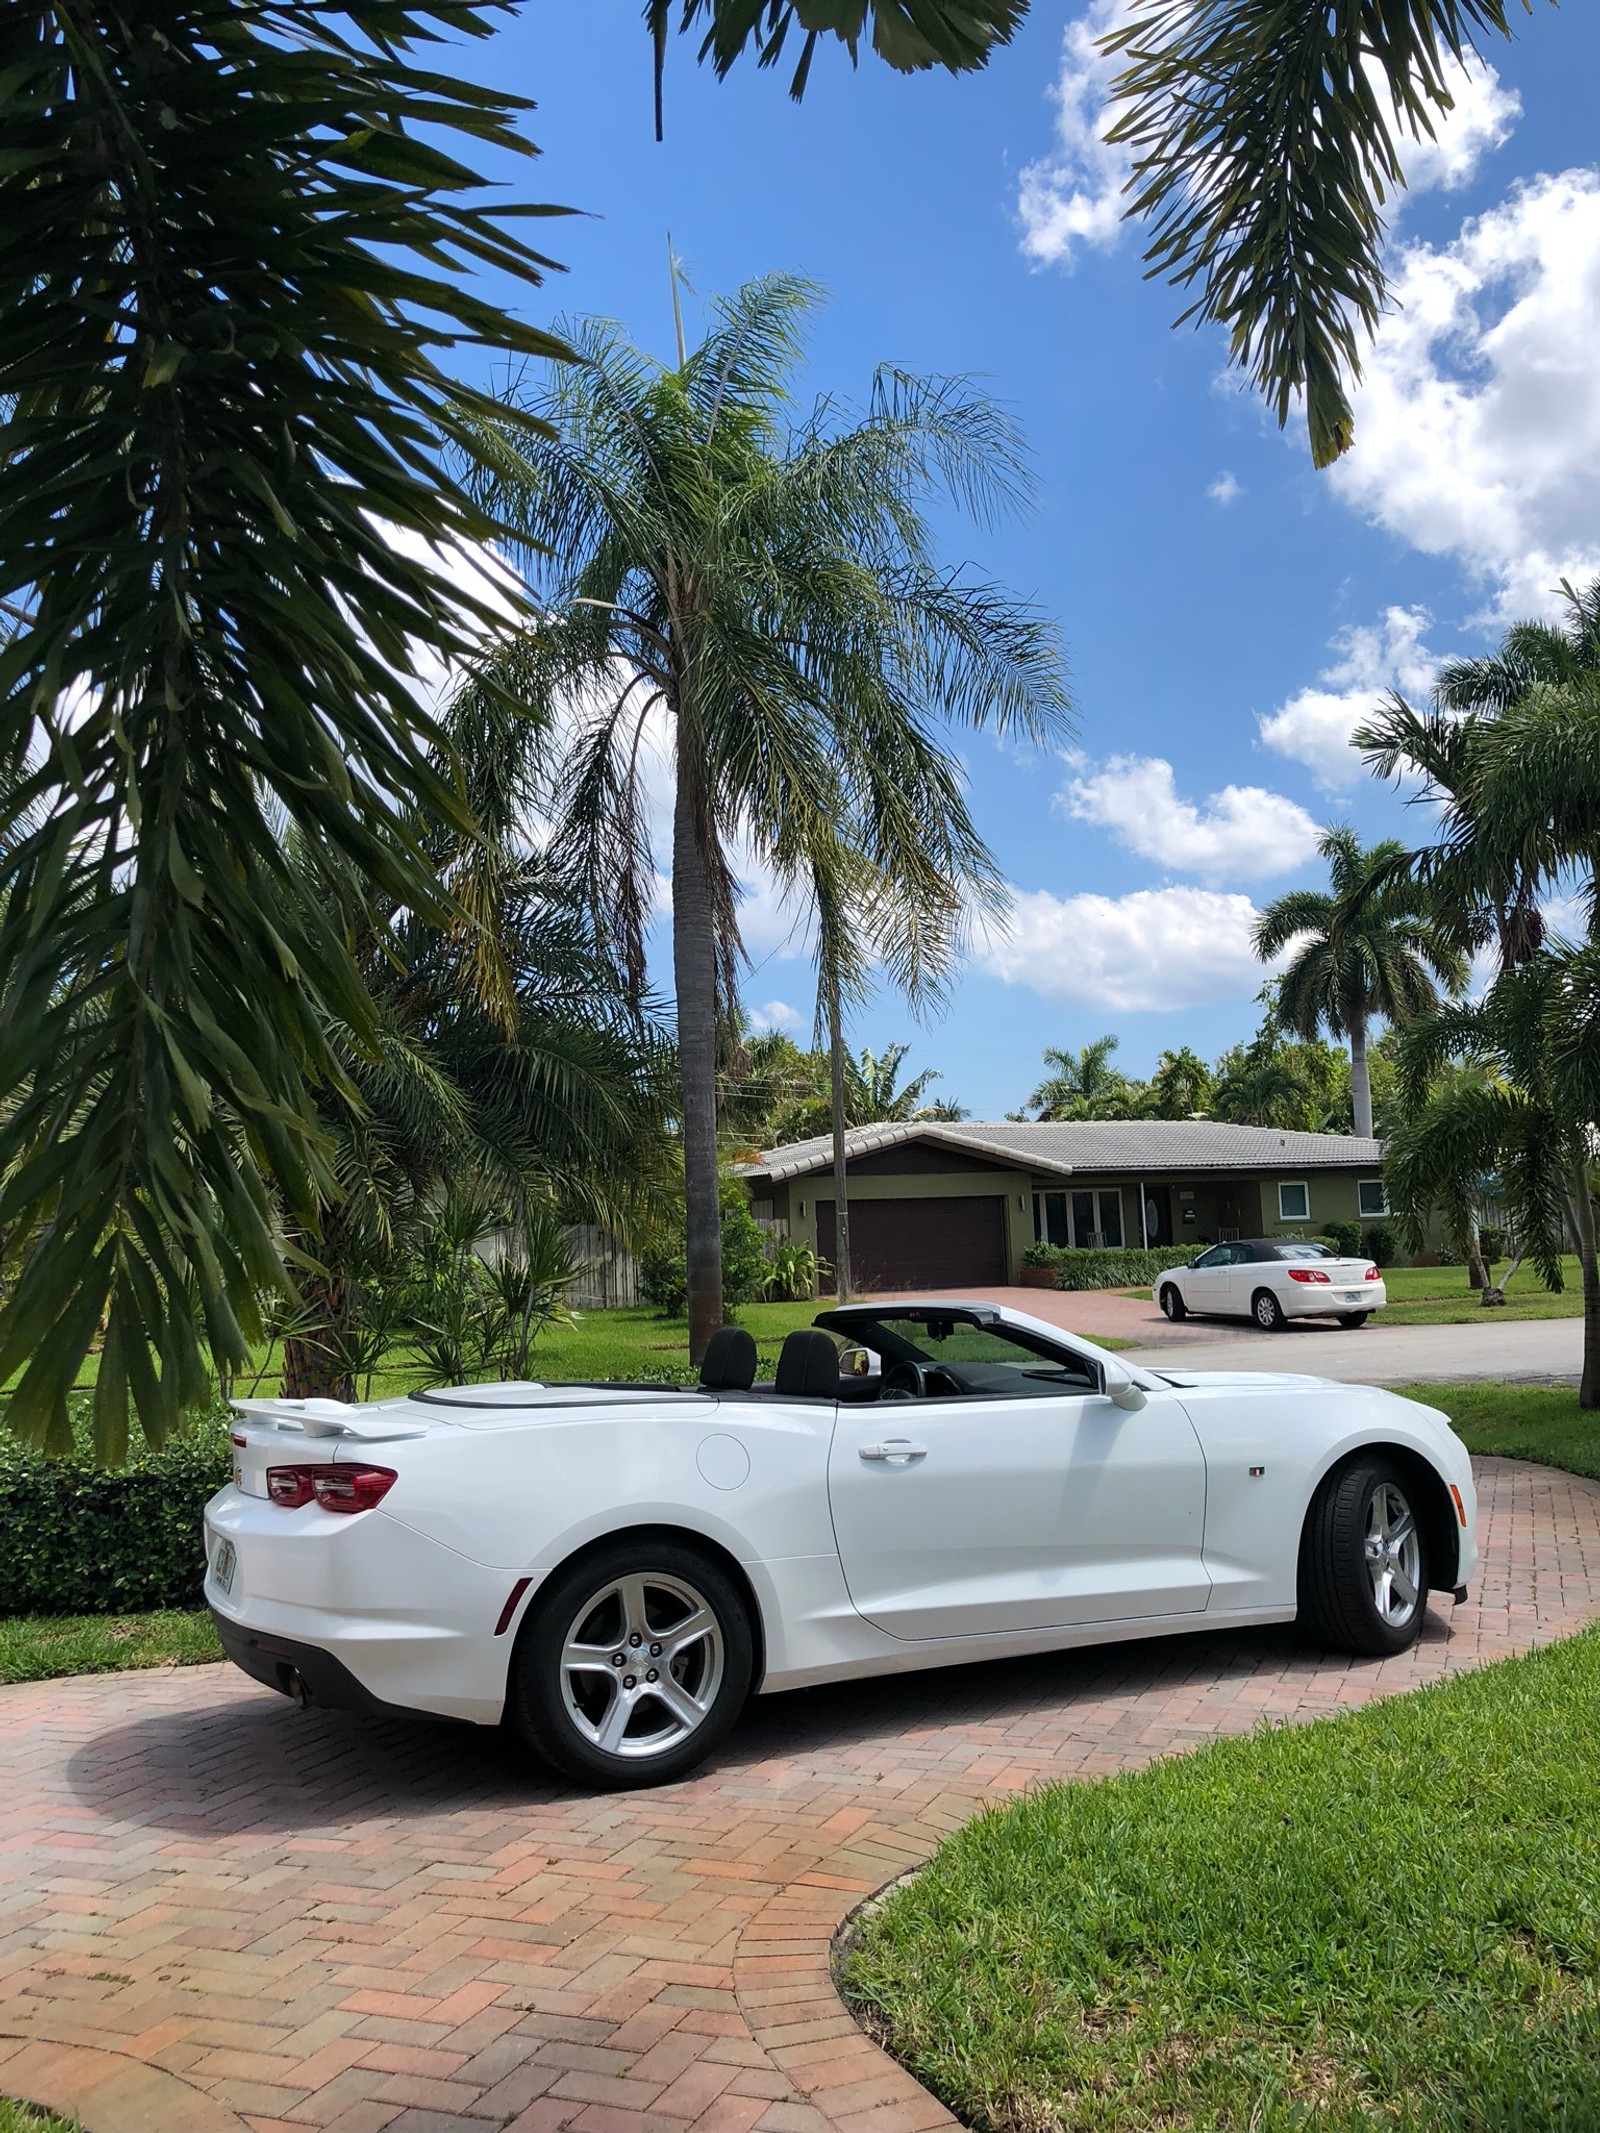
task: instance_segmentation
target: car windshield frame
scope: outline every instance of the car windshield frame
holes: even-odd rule
[[[987,1385],[964,1388],[959,1397],[1037,1397],[1057,1390],[1074,1394],[1104,1390],[1104,1368],[1096,1357],[1074,1346],[1054,1343],[1049,1337],[1011,1323],[997,1312],[969,1306],[944,1306],[911,1303],[879,1306],[850,1305],[817,1314],[816,1326],[882,1356],[886,1368],[903,1361],[932,1366],[958,1377],[962,1367],[984,1367],[941,1359],[932,1341],[921,1346],[894,1330],[896,1322],[913,1321],[933,1325],[944,1321],[985,1331],[1030,1357],[1074,1374],[1072,1383],[1057,1386],[1041,1374],[1017,1368],[1017,1378],[1032,1380],[1012,1393],[1008,1388]],[[1086,1373],[1092,1382],[1087,1388],[1080,1381]]]

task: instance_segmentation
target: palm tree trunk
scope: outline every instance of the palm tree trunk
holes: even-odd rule
[[[834,1183],[835,1189],[835,1276],[837,1301],[848,1304],[852,1298],[846,1139],[846,1090],[841,991],[836,967],[828,971],[825,979],[830,1053]]]
[[[1583,1297],[1583,1358],[1579,1394],[1579,1409],[1591,1410],[1600,1408],[1600,1266],[1597,1262],[1597,1242],[1594,1205],[1590,1191],[1586,1162],[1580,1155],[1573,1180],[1573,1206],[1577,1224]]]
[[[674,823],[672,887],[673,949],[685,1169],[687,1302],[691,1362],[701,1361],[711,1334],[722,1322],[722,1276],[716,1118],[717,941],[711,882],[702,847],[697,765],[691,759],[680,716]]]
[[[1366,1014],[1358,1012],[1349,1017],[1349,1037],[1352,1077],[1352,1101],[1355,1135],[1371,1139],[1373,1132],[1373,1120],[1370,1081],[1367,1056]]]
[[[327,1398],[351,1401],[355,1398],[354,1381],[348,1367],[347,1335],[349,1328],[350,1292],[341,1263],[344,1221],[339,1206],[325,1211],[320,1238],[307,1240],[310,1251],[326,1271],[301,1283],[302,1300],[311,1318],[309,1330],[284,1340],[281,1369],[281,1396],[294,1399]]]

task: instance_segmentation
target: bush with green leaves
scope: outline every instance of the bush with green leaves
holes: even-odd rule
[[[770,1264],[766,1237],[750,1210],[748,1189],[738,1177],[724,1176],[719,1189],[724,1317],[739,1305],[763,1294]],[[636,1252],[641,1294],[646,1302],[656,1305],[667,1318],[683,1317],[687,1304],[685,1213],[681,1203],[671,1220]]]
[[[814,1247],[784,1238],[778,1242],[773,1252],[761,1285],[761,1295],[773,1300],[794,1302],[810,1300],[816,1296],[821,1269],[821,1263]]]
[[[1184,1262],[1186,1248],[1175,1246],[1148,1249],[1135,1247],[1092,1249],[1071,1248],[1037,1244],[1023,1254],[1025,1264],[1051,1267],[1055,1272],[1057,1289],[1077,1291],[1149,1286],[1160,1273]]]
[[[120,1469],[93,1464],[87,1401],[74,1400],[75,1450],[65,1458],[46,1458],[0,1433],[0,1615],[124,1614],[200,1606],[204,1569],[202,1507],[230,1477],[227,1414],[217,1409],[174,1434],[163,1448]]]
[[[1355,1221],[1334,1221],[1326,1224],[1320,1240],[1342,1256],[1352,1257],[1360,1255],[1363,1247],[1362,1225]]]
[[[1362,1251],[1380,1268],[1392,1266],[1397,1262],[1399,1255],[1398,1233],[1392,1224],[1375,1222],[1365,1229],[1362,1239]]]
[[[1485,1225],[1480,1228],[1480,1251],[1485,1261],[1491,1264],[1507,1256],[1507,1232],[1502,1226]]]

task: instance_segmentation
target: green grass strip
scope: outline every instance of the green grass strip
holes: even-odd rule
[[[870,1918],[844,1961],[846,1991],[868,2026],[968,2124],[1011,2133],[1150,2133],[1150,2129],[1317,2133],[1570,2133],[1600,2126],[1600,1634],[1589,1633],[1535,1654],[1325,1722],[1226,1740],[1125,1778],[1052,1786],[968,1824]]]
[[[130,1616],[0,1617],[0,1684],[13,1684],[70,1675],[142,1669],[222,1660],[223,1654],[208,1613],[172,1610]],[[0,2133],[10,2132],[1,2118]]]

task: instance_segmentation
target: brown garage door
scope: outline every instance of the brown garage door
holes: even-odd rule
[[[1002,1285],[1007,1279],[1004,1197],[1000,1196],[852,1200],[849,1210],[853,1283],[859,1292]],[[836,1247],[834,1202],[830,1199],[817,1201],[818,1251],[833,1266]]]

